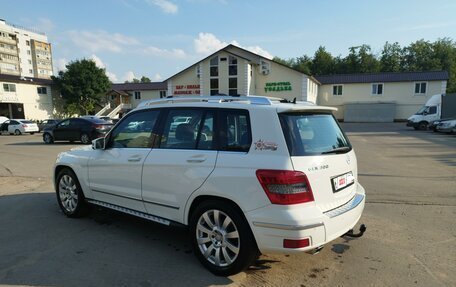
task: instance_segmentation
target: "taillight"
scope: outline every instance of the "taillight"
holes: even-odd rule
[[[22,124],[22,127],[26,128],[27,126],[27,124]]]
[[[93,127],[96,129],[103,129],[104,126],[102,125],[94,125]]]
[[[306,175],[302,172],[298,171],[278,170],[257,170],[256,175],[271,203],[276,204],[285,205],[296,204],[315,201],[314,199],[312,191]]]

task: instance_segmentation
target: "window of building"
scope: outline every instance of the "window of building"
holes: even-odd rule
[[[29,50],[27,50],[27,54],[30,55],[31,55],[31,51]]]
[[[47,88],[45,87],[37,87],[37,90],[38,94],[47,94]]]
[[[343,86],[341,85],[333,85],[333,96],[340,95],[344,94],[343,93]]]
[[[33,74],[33,70],[31,69],[29,69],[29,74]]]
[[[217,78],[213,79],[210,79],[210,93],[211,95],[215,95],[219,94],[219,79]]]
[[[219,73],[218,68],[218,60],[219,60],[218,56],[216,56],[210,59],[210,76],[213,77],[218,77]]]
[[[381,84],[375,83],[377,84],[372,84],[372,95],[382,95],[383,93],[383,84]]]
[[[28,40],[26,40],[26,45],[29,46],[30,46],[30,41]]]
[[[137,100],[141,99],[141,92],[139,91],[135,91],[134,94],[135,99]]]
[[[115,100],[117,97],[118,96],[114,94],[112,95],[111,96],[111,100]]]
[[[27,61],[29,62],[27,63],[32,64],[32,61],[30,60]]]
[[[230,78],[229,79],[229,95],[236,95],[238,94],[237,85],[237,77],[232,77]]]
[[[15,84],[10,84],[4,83],[3,86],[3,90],[6,92],[16,92],[16,88]]]
[[[237,58],[232,56],[229,56],[229,76],[234,76],[238,74],[237,63]]]
[[[160,91],[160,98],[166,98],[167,95],[165,94],[168,92],[164,91]]]
[[[415,83],[415,94],[426,94],[427,84],[426,82],[417,82],[419,83]]]

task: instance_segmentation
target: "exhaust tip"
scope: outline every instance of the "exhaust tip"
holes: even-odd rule
[[[319,253],[324,247],[323,245],[320,246],[314,249],[307,251],[308,254],[315,255]]]

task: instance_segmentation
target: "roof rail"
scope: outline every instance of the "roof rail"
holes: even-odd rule
[[[168,103],[191,102],[205,102],[212,103],[235,102],[242,102],[251,104],[262,105],[272,105],[272,101],[279,101],[283,99],[277,98],[258,96],[192,96],[194,97],[186,96],[171,96],[166,98],[144,101],[139,104],[138,107],[143,107],[148,106]]]

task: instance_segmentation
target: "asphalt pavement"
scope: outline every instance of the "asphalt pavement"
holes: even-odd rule
[[[358,239],[340,238],[330,243],[317,255],[301,254],[294,255],[278,254],[263,255],[248,271],[227,278],[214,276],[201,266],[193,254],[185,230],[171,228],[101,208],[82,219],[68,219],[60,212],[51,183],[52,166],[58,153],[80,145],[62,143],[43,145],[40,134],[16,136],[0,135],[0,285],[63,286],[263,286],[456,286],[456,230],[455,226],[456,204],[456,136],[409,129],[402,123],[380,124],[344,124],[343,126],[357,154],[359,179],[367,193],[366,207],[360,223],[365,223],[368,229],[364,236]]]

